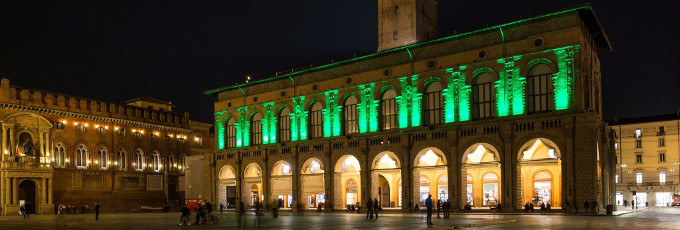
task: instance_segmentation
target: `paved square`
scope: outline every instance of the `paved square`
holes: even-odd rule
[[[425,224],[424,215],[416,214],[384,214],[377,220],[366,220],[365,215],[342,213],[321,214],[309,213],[304,216],[293,216],[288,213],[284,213],[277,219],[273,219],[268,215],[260,229],[409,229],[450,229],[455,226],[472,229],[680,229],[680,208],[660,208],[656,207],[618,216],[575,216],[553,215],[496,215],[488,214],[452,215],[450,219],[437,219],[435,214],[433,221],[435,225],[428,228]],[[0,229],[160,229],[182,229],[178,225],[179,213],[154,213],[134,214],[102,214],[100,221],[95,221],[93,214],[77,215],[79,214],[57,216],[53,215],[46,215],[32,216],[26,221],[19,216],[6,216],[0,217]],[[238,228],[237,216],[233,213],[217,214],[221,222],[217,225],[191,225],[188,229],[229,229]],[[247,215],[244,221],[248,229],[258,228],[255,224],[256,218],[252,215]]]

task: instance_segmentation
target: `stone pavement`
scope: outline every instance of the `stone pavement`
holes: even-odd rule
[[[485,215],[469,214],[453,215],[448,219],[437,219],[435,214],[433,218],[434,226],[428,228],[425,224],[425,215],[403,213],[387,214],[381,215],[378,220],[366,220],[365,214],[333,213],[327,214],[307,213],[303,216],[295,216],[285,213],[277,219],[272,219],[270,215],[266,216],[264,224],[259,228],[264,229],[404,229],[412,230],[419,229],[451,229],[455,227],[463,229],[600,229],[680,229],[680,208],[654,207],[617,216],[584,216],[562,215]],[[43,215],[31,216],[27,221],[18,216],[0,216],[0,229],[123,229],[127,230],[138,229],[182,229],[178,225],[179,213],[153,213],[135,214],[100,214],[101,220],[95,222],[93,214],[80,215],[76,214],[59,216],[51,215]],[[220,225],[191,225],[188,229],[231,229],[238,228],[237,217],[234,213],[217,214],[220,219]],[[249,229],[256,229],[255,216],[247,215],[244,221]]]

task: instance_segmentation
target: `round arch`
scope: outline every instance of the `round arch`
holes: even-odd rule
[[[414,160],[414,164],[416,167],[431,166],[447,166],[447,160],[445,155],[443,151],[438,148],[434,147],[426,147],[418,152]]]
[[[285,160],[277,160],[272,166],[271,172],[271,176],[292,176],[292,171],[290,166],[291,164]]]
[[[549,204],[553,207],[560,207],[562,199],[562,182],[561,178],[562,170],[561,151],[558,143],[555,143],[552,138],[538,137],[533,138],[528,138],[519,149],[517,153],[518,159],[517,163],[518,165],[517,169],[520,182],[518,185],[521,189],[518,204],[532,203],[536,206],[543,204]],[[542,178],[537,178],[540,174]]]
[[[401,164],[399,159],[395,153],[390,151],[383,151],[375,156],[371,165],[373,167],[370,169],[399,169],[401,168]]]
[[[232,166],[228,165],[223,165],[219,171],[218,177],[220,180],[235,179],[236,179],[236,175],[234,170]]]

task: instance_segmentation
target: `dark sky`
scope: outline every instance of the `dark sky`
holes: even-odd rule
[[[150,96],[175,102],[178,112],[188,111],[201,120],[212,121],[214,99],[202,92],[244,81],[246,74],[258,79],[272,76],[278,71],[325,62],[331,59],[374,52],[377,48],[377,0],[372,0],[218,1],[4,1],[0,2],[0,76],[10,79],[12,84],[116,102],[143,96]],[[680,107],[680,54],[680,21],[677,17],[680,10],[680,1],[639,1],[593,1],[592,5],[612,43],[615,52],[602,54],[603,96],[605,118],[638,116],[673,112]],[[585,2],[540,0],[524,1],[467,1],[439,0],[439,31],[441,36],[464,32],[557,10]]]

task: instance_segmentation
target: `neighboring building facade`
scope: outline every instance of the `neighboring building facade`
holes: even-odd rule
[[[313,209],[322,205],[326,210],[345,208],[377,197],[384,208],[407,210],[411,204],[421,204],[429,193],[435,200],[450,200],[454,207],[462,208],[466,203],[478,207],[495,207],[499,202],[505,211],[519,210],[527,203],[548,203],[557,208],[567,203],[581,207],[584,201],[597,201],[599,207],[614,203],[614,167],[613,134],[601,119],[600,73],[598,53],[611,51],[611,47],[591,7],[587,5],[466,33],[391,49],[323,66],[297,71],[263,80],[211,90],[205,93],[216,96],[215,111],[216,153],[209,158],[210,200],[234,209],[242,201],[246,207],[263,200],[266,208],[280,198],[286,208]],[[379,12],[389,12],[381,3]]]
[[[211,152],[212,140],[209,129],[212,125],[191,120],[188,113],[180,114],[174,113],[167,103],[156,99],[142,98],[118,104],[10,85],[8,78],[0,81],[0,124],[2,128],[0,146],[2,153],[0,168],[0,208],[3,215],[15,215],[21,205],[28,204],[30,213],[45,214],[54,213],[56,206],[60,204],[81,207],[85,205],[92,207],[95,202],[102,203],[102,212],[122,212],[139,210],[143,206],[162,209],[165,205],[174,208],[180,206],[186,190],[184,182],[185,166],[185,157]]]
[[[630,206],[633,201],[644,207],[648,201],[648,206],[666,206],[672,204],[672,194],[678,194],[678,187],[680,179],[680,112],[672,114],[622,119],[614,119],[610,124],[616,133],[616,150],[617,164],[615,180],[617,185],[616,190],[617,205],[624,205],[624,201]]]

